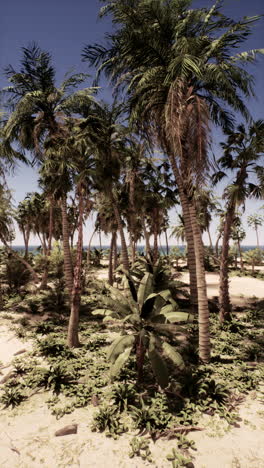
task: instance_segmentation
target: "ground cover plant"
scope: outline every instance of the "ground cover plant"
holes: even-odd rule
[[[162,377],[155,374],[155,366],[144,356],[143,361],[144,371],[138,380],[138,366],[131,349],[116,373],[110,368],[129,345],[136,346],[136,339],[124,347],[121,340],[127,339],[130,328],[129,321],[120,320],[124,306],[128,308],[132,288],[126,275],[123,281],[123,291],[103,286],[101,294],[97,289],[98,306],[107,298],[108,308],[113,294],[120,299],[123,294],[122,307],[117,307],[119,320],[112,322],[104,320],[105,314],[95,321],[91,312],[86,310],[81,318],[80,327],[82,346],[73,350],[67,347],[64,338],[67,332],[64,320],[59,323],[59,318],[48,319],[33,326],[26,319],[15,325],[27,330],[34,343],[33,352],[15,358],[13,364],[14,372],[11,380],[1,386],[0,402],[4,408],[20,406],[36,392],[47,393],[46,403],[52,414],[58,419],[88,405],[96,406],[90,430],[104,432],[106,436],[118,439],[121,434],[134,433],[131,439],[129,457],[139,457],[152,463],[153,461],[147,438],[151,437],[155,441],[161,438],[175,439],[177,447],[166,457],[174,466],[191,466],[195,461],[195,447],[188,433],[199,429],[199,422],[204,413],[213,418],[217,416],[225,422],[226,429],[240,425],[239,406],[247,393],[258,390],[264,375],[261,324],[263,320],[263,309],[248,310],[240,319],[235,319],[226,325],[220,324],[216,315],[211,316],[211,330],[214,347],[211,363],[205,365],[192,358],[197,340],[197,324],[195,320],[183,332],[189,336],[180,347],[175,337],[171,346],[172,359],[162,351],[162,341],[157,350],[169,370],[166,382]],[[145,294],[146,285],[151,292],[151,277],[145,274],[135,289],[136,293],[142,293],[145,301],[149,302],[149,295]],[[170,295],[166,294],[161,302],[163,307],[167,307],[166,302],[176,307]],[[167,329],[164,335],[165,343],[169,344],[171,334]],[[159,293],[151,293],[153,304],[160,298]],[[112,363],[107,358],[114,352],[116,356]],[[156,309],[160,316],[160,303]],[[167,319],[163,325],[170,325]],[[116,337],[122,331],[121,337]]]

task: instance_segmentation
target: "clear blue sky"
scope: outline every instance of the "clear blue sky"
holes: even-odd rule
[[[21,56],[21,47],[26,46],[32,41],[36,41],[40,47],[51,52],[57,71],[57,78],[59,83],[67,71],[73,67],[77,71],[88,72],[87,65],[81,62],[81,50],[85,44],[101,42],[105,31],[111,31],[111,23],[109,19],[98,20],[98,11],[102,3],[97,0],[48,0],[44,1],[36,0],[13,0],[4,2],[1,6],[0,29],[0,86],[2,87],[7,84],[2,73],[3,67],[11,63],[15,68],[19,66],[19,60]],[[21,165],[14,175],[8,177],[8,183],[13,192],[15,203],[23,199],[27,192],[37,190],[37,171]],[[225,0],[224,5],[225,13],[235,18],[247,15],[251,16],[264,13],[264,0]],[[264,58],[260,58],[257,66],[251,67],[256,79],[256,90],[257,100],[251,101],[250,108],[254,118],[263,118],[264,98],[263,84],[264,70]],[[259,48],[264,47],[264,23],[262,19],[254,28],[254,33],[245,46],[246,49]],[[256,211],[264,202],[248,201],[246,215]],[[208,0],[194,0],[193,6],[210,6],[215,2]],[[106,83],[101,84],[105,87],[101,94],[106,99],[111,99],[111,92]],[[249,231],[244,244],[255,244],[254,232]],[[219,151],[217,141],[221,140],[221,133],[214,131],[215,151]],[[15,244],[22,244],[22,238],[18,232]],[[92,227],[88,227],[85,232],[88,237]],[[264,230],[261,234],[261,243],[264,244]],[[175,211],[172,211],[172,224],[175,218]],[[35,243],[33,238],[30,243]],[[214,223],[212,230],[216,227]]]

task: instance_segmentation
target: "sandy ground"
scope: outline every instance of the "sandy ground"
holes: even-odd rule
[[[229,282],[230,294],[232,303],[242,305],[250,299],[264,299],[264,282],[263,280],[247,277],[230,277]],[[207,273],[206,276],[208,297],[211,298],[219,295],[219,273]],[[189,279],[189,275],[188,272],[183,272],[179,278],[182,281],[188,283]]]
[[[156,444],[150,443],[150,448],[153,459],[153,463],[144,462],[139,458],[128,459],[129,442],[134,434],[125,434],[116,441],[90,430],[91,421],[96,408],[90,407],[79,409],[59,420],[52,416],[45,402],[50,396],[46,393],[35,395],[15,409],[0,409],[0,468],[93,468],[140,468],[146,466],[150,466],[158,468],[170,468],[172,463],[166,460],[166,455],[170,453],[172,448],[177,448],[176,441],[158,440]],[[216,417],[210,418],[205,416],[199,424],[205,429],[200,432],[191,432],[188,437],[196,442],[197,451],[193,452],[195,468],[264,468],[264,406],[256,392],[252,392],[240,407],[240,427],[227,430],[226,423]],[[23,349],[30,350],[32,344],[19,341],[8,328],[7,320],[1,320],[0,331],[0,360],[5,368],[0,376],[0,380],[13,367],[7,367],[16,352]],[[263,298],[264,294],[264,283],[260,280],[249,278],[230,278],[230,286],[232,301],[241,303],[252,297]],[[217,295],[219,276],[211,272],[207,277],[209,298]],[[78,424],[78,434],[61,437],[55,437],[55,431],[69,424]],[[98,270],[98,274],[104,281],[107,277],[107,269]],[[184,273],[180,279],[187,282],[189,276]]]

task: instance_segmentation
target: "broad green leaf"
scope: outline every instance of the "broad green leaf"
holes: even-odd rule
[[[126,335],[124,336],[119,336],[110,346],[107,354],[107,358],[110,362],[114,363],[118,356],[128,347],[133,345],[135,340],[135,336],[133,335]]]
[[[162,297],[159,295],[157,295],[154,307],[155,311],[155,314],[159,314],[161,309],[166,303],[166,302],[163,297]]]
[[[152,294],[148,296],[148,297],[145,301],[141,309],[141,311],[140,316],[145,319],[146,319],[150,316],[153,311],[154,306],[157,295],[156,294]]]
[[[170,304],[166,304],[168,305],[162,307],[160,311],[160,314],[164,314],[170,312],[175,312],[175,310],[174,305]]]
[[[186,367],[185,366],[182,356],[176,351],[174,347],[172,347],[169,343],[163,342],[163,343],[162,347],[165,355],[172,360],[175,365],[181,370],[182,370]]]
[[[111,367],[110,372],[110,379],[113,380],[120,372],[125,363],[128,359],[130,355],[132,348],[132,346],[128,347],[127,347],[123,353],[119,355],[115,362],[114,363]]]
[[[166,388],[168,385],[169,381],[168,370],[165,362],[161,356],[156,349],[151,349],[153,350],[148,353],[152,368],[157,381],[161,388]]]
[[[124,278],[123,283],[124,290],[123,291],[125,295],[127,298],[131,298],[135,301],[137,301],[137,294],[136,289],[134,285],[133,281],[127,274]]]
[[[139,286],[138,293],[138,302],[140,306],[141,309],[147,297],[152,293],[153,287],[153,275],[150,273],[146,273],[142,279]]]
[[[184,322],[190,322],[193,320],[193,316],[190,314],[184,312],[180,312],[176,311],[175,312],[171,312],[163,313],[163,314],[167,320],[171,323]]]

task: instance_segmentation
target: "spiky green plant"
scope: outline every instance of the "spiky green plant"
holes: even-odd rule
[[[192,316],[185,312],[180,311],[169,290],[153,292],[154,287],[153,274],[147,272],[141,280],[137,291],[133,278],[128,275],[125,279],[123,292],[111,286],[107,285],[110,294],[110,298],[105,299],[106,307],[93,311],[93,315],[101,315],[106,320],[119,320],[123,325],[123,333],[112,344],[108,351],[108,358],[111,363],[110,376],[112,380],[118,375],[132,353],[135,352],[138,374],[138,380],[141,380],[145,356],[149,358],[154,375],[159,385],[163,388],[167,386],[169,381],[168,369],[164,357],[165,355],[179,369],[184,369],[184,362],[179,352],[168,342],[168,338],[176,338],[177,334],[187,331],[178,325],[192,320]]]

